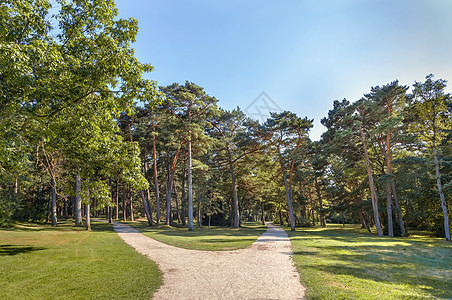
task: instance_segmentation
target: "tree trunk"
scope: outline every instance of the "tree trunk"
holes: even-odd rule
[[[292,201],[290,194],[290,192],[287,180],[286,168],[285,168],[282,156],[280,154],[280,161],[283,172],[283,177],[286,193],[286,197],[288,205],[289,211],[289,215],[291,230],[294,231],[295,231],[295,226],[293,210]]]
[[[324,218],[322,210],[323,210],[323,204],[321,194],[320,185],[318,181],[317,177],[315,177],[315,181],[317,197],[319,202],[319,215],[320,223],[321,227],[326,227],[326,225],[325,218]]]
[[[86,228],[87,230],[91,230],[90,213],[91,213],[90,210],[90,200],[89,195],[87,201],[88,201],[86,205],[85,203],[86,222]]]
[[[437,151],[435,145],[433,145],[433,153],[435,166],[435,170],[437,185],[440,197],[441,205],[443,213],[444,220],[444,224],[445,236],[446,240],[451,241],[451,237],[450,232],[448,215],[447,208],[444,195],[442,188],[441,177],[439,169],[439,164],[437,155]]]
[[[118,221],[119,217],[119,181],[120,180],[116,179],[116,199],[115,216],[115,220]]]
[[[55,181],[54,176],[55,175],[51,174],[51,212],[52,222],[52,226],[56,226],[58,225],[57,220],[57,216],[56,197],[56,185]]]
[[[388,236],[392,237],[394,236],[393,229],[392,209],[392,200],[391,187],[391,183],[389,182],[388,181],[386,185],[387,199],[387,205],[388,225],[387,223],[388,229]]]
[[[81,174],[77,173],[75,179],[75,183],[74,187],[75,191],[74,203],[75,215],[75,226],[82,226],[82,218],[81,191],[81,180],[80,175]]]
[[[134,221],[133,206],[133,191],[131,186],[129,184],[129,199],[130,215],[131,221]]]
[[[265,203],[261,202],[261,217],[262,225],[265,225],[265,215],[264,204]]]
[[[178,223],[180,224],[181,222],[180,211],[180,207],[178,199],[176,184],[175,180],[173,178],[173,188],[175,200],[176,208],[176,218]]]
[[[233,216],[234,222],[233,228],[239,228],[240,218],[239,205],[237,191],[236,179],[234,165],[232,159],[231,151],[230,150],[228,145],[227,147],[228,157],[231,175],[232,181],[233,202],[233,212],[234,212]]]
[[[193,200],[192,179],[192,156],[191,141],[191,137],[188,141],[188,230],[190,231],[194,230],[193,217]]]
[[[160,223],[160,206],[159,191],[158,176],[157,169],[156,150],[156,144],[155,135],[153,135],[153,147],[154,171],[155,194],[156,200],[156,222],[158,226]]]
[[[202,215],[201,208],[202,210],[202,205],[201,201],[198,201],[198,206],[197,223],[197,228],[202,228]]]
[[[185,192],[185,177],[186,171],[185,167],[183,167],[182,176],[182,183],[181,202],[181,213],[182,225],[186,226],[186,221],[185,200],[186,197]]]
[[[171,225],[171,201],[172,185],[173,179],[172,181],[171,174],[171,169],[169,165],[168,164],[167,171],[167,176],[166,195],[166,217],[165,224],[167,225]]]
[[[148,224],[150,226],[152,226],[152,217],[150,215],[149,209],[148,207],[147,200],[145,196],[145,194],[143,190],[140,190],[141,198],[142,196],[143,206],[144,210],[146,218],[147,218]]]
[[[402,236],[406,236],[406,231],[405,229],[403,220],[401,210],[399,203],[397,194],[394,181],[392,181],[391,184],[395,202],[396,208],[398,214],[398,218]]]
[[[391,186],[392,178],[389,178],[390,181],[385,185],[387,185],[386,189],[387,195],[387,202],[388,228],[388,236],[392,237],[394,236],[393,229],[392,208],[392,197],[391,193],[392,189]],[[391,131],[389,128],[386,134],[386,151],[385,156],[387,167],[387,175],[390,176],[392,175],[391,156],[390,141]],[[389,103],[388,104],[388,113],[391,113],[391,109]]]
[[[282,212],[280,208],[278,211],[279,218],[280,220],[280,225],[284,225],[283,219],[282,216]]]
[[[126,205],[126,191],[125,184],[123,181],[123,188],[122,186],[123,192],[123,206],[122,204],[123,212],[123,221],[126,221],[127,220]]]
[[[365,139],[364,133],[361,124],[359,127],[365,156],[367,172],[368,172],[369,181],[371,192],[372,203],[374,218],[374,220],[377,231],[378,236],[383,236],[383,235],[380,222],[378,210],[378,200],[375,189],[373,177],[372,170],[370,163],[367,149],[367,145]]]
[[[68,210],[68,202],[67,198],[64,198],[63,201],[64,208],[63,209],[63,213],[65,218],[68,218],[69,217]]]

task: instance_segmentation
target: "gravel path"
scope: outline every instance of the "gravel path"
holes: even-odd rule
[[[139,252],[157,263],[163,274],[163,284],[154,295],[154,299],[274,299],[303,299],[305,288],[301,285],[299,275],[295,268],[291,257],[292,251],[290,241],[285,230],[268,223],[268,230],[263,234],[248,248],[234,251],[208,251],[188,250],[167,245],[145,236],[135,229],[127,225],[119,223],[114,223],[114,229],[121,238]]]

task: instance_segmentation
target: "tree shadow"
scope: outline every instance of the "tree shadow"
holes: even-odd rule
[[[0,245],[0,256],[6,256],[6,255],[10,256],[19,254],[32,252],[41,250],[45,250],[47,248],[41,247],[28,246],[14,245]]]

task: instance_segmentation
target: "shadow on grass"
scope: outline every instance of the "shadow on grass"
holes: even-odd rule
[[[450,243],[437,239],[428,239],[414,240],[410,238],[383,238],[351,231],[343,231],[335,229],[327,230],[310,231],[312,230],[289,233],[294,244],[301,243],[293,254],[303,260],[302,267],[307,270],[318,271],[326,274],[351,276],[360,279],[388,284],[393,284],[395,289],[398,285],[412,286],[434,297],[452,298],[452,289],[452,247]],[[309,248],[308,252],[302,248]]]
[[[47,248],[30,246],[10,245],[0,245],[0,256],[4,256],[8,255],[8,256],[26,253],[43,250]]]

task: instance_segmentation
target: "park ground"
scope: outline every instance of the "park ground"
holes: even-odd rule
[[[68,298],[149,299],[162,283],[162,275],[155,264],[129,247],[115,234],[111,225],[94,221],[91,232],[73,226],[72,220],[62,221],[57,228],[42,224],[18,223],[12,228],[0,228],[0,294],[2,299],[59,299]],[[366,232],[355,225],[340,226],[330,225],[326,228],[298,228],[294,233],[285,227],[291,239],[294,254],[293,257],[303,284],[307,288],[306,295],[308,299],[409,299],[452,298],[452,243],[420,232],[412,232],[410,238],[380,238]],[[189,232],[184,228],[161,226],[146,227],[144,222],[128,222],[148,236],[165,243],[182,248],[202,250],[234,250],[248,247],[266,229],[256,223],[251,223],[240,229],[218,228],[204,228]]]

